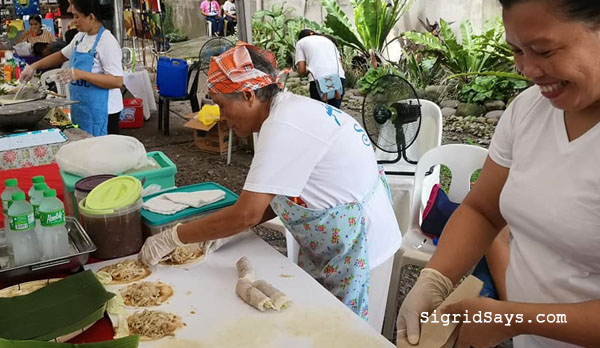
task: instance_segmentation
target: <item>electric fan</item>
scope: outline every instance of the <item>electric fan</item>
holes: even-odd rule
[[[207,76],[210,61],[213,56],[217,56],[234,47],[234,43],[227,39],[223,37],[217,37],[209,40],[201,47],[199,54],[199,67],[202,72]]]
[[[386,159],[378,159],[378,164],[394,164],[403,160],[409,164],[412,170],[417,162],[407,156],[407,151],[415,142],[421,126],[421,104],[412,85],[402,77],[391,74],[378,77],[368,88],[367,93],[363,101],[362,112],[364,128],[375,147],[378,155],[382,153]],[[399,175],[414,175],[414,171],[386,171],[386,174]]]

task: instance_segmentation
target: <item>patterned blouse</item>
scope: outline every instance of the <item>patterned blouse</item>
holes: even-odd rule
[[[21,42],[28,42],[32,44],[40,42],[45,43],[50,43],[55,41],[55,38],[49,31],[43,30],[41,35],[34,36],[29,33],[29,32],[24,35]]]

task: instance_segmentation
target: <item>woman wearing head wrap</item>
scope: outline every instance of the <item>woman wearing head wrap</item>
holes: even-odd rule
[[[271,53],[242,42],[232,49],[213,59],[209,67],[208,88],[212,99],[219,105],[222,119],[241,137],[260,132],[254,158],[242,192],[236,204],[210,215],[182,225],[177,228],[149,238],[140,252],[140,259],[151,266],[179,245],[226,237],[241,232],[278,215],[300,245],[299,265],[356,313],[370,322],[377,329],[381,328],[393,257],[401,242],[401,236],[391,203],[385,177],[379,169],[368,137],[360,125],[351,117],[338,109],[312,99],[281,91],[277,79],[275,56]]]

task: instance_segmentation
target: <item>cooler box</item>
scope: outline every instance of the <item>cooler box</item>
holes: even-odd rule
[[[122,128],[142,128],[144,123],[143,106],[143,100],[138,98],[124,98],[123,101],[124,107],[121,113],[119,127]]]
[[[132,176],[142,181],[144,188],[152,184],[157,184],[163,189],[167,189],[175,186],[175,176],[177,169],[175,165],[163,152],[156,151],[147,153],[147,157],[154,163],[156,163],[156,167],[152,166],[145,168],[141,168],[135,171],[130,171],[122,174]],[[81,177],[61,171],[60,172],[64,184],[65,198],[65,207],[67,215],[72,215],[78,217],[78,211],[74,194],[75,189],[75,185],[81,178]]]
[[[157,74],[156,81],[159,92],[159,95],[167,97],[174,97],[179,98],[184,97],[187,93],[187,82],[188,66],[186,61],[182,59],[164,57],[160,57],[157,66]]]
[[[186,222],[211,213],[232,205],[237,201],[238,195],[234,193],[230,190],[220,185],[213,182],[207,182],[170,189],[144,197],[143,200],[146,201],[152,198],[165,193],[180,192],[190,192],[212,190],[221,190],[225,192],[225,197],[221,200],[199,208],[189,207],[173,215],[164,215],[155,213],[142,208],[142,230],[145,237],[157,234],[174,226],[178,223]]]

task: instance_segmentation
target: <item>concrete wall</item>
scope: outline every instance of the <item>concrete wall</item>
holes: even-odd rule
[[[165,0],[173,9],[173,18],[172,18],[174,26],[179,29],[182,33],[186,34],[189,38],[193,38],[206,35],[206,23],[201,13],[200,6],[202,0]]]
[[[480,31],[485,20],[500,15],[500,4],[495,0],[462,0],[458,1],[446,0],[415,0],[410,10],[400,21],[392,33],[393,37],[406,30],[423,30],[418,20],[427,18],[431,21],[436,21],[442,18],[448,21],[455,21],[454,27],[458,26],[458,22],[464,19],[470,19],[476,31]],[[203,0],[164,0],[173,6],[173,19],[175,26],[190,37],[196,37],[206,35],[205,23],[200,11],[200,4]],[[294,15],[300,15],[315,21],[322,21],[326,14],[319,0],[286,0],[286,5],[295,8]],[[270,9],[273,4],[283,2],[280,0],[242,0],[252,14],[257,9]],[[350,0],[341,0],[337,2],[353,22],[353,10]]]

